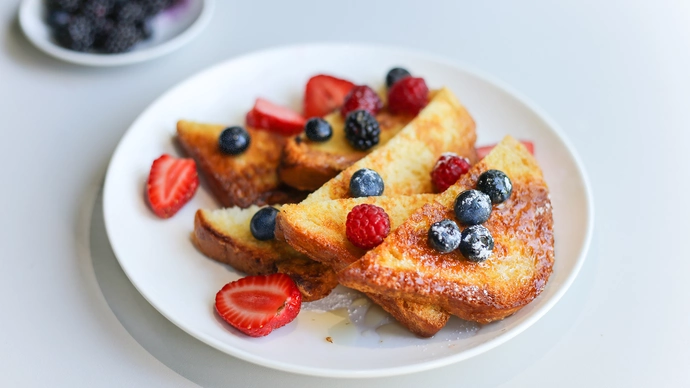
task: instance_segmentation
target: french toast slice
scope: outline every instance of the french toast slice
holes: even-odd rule
[[[403,223],[413,212],[427,203],[432,201],[438,194],[417,194],[407,196],[387,197],[383,196],[330,200],[307,204],[286,205],[281,208],[277,230],[280,236],[289,242],[294,249],[307,255],[318,261],[331,266],[335,271],[339,271],[362,257],[367,251],[353,245],[346,237],[346,225],[347,216],[352,208],[360,204],[371,204],[383,208],[389,216],[391,231]]]
[[[463,319],[486,323],[505,318],[530,302],[542,291],[552,271],[554,255],[553,220],[548,189],[537,162],[522,144],[508,136],[456,183],[435,199],[414,212],[412,216],[388,236],[381,245],[368,252],[359,260],[338,273],[338,278],[343,285],[365,292],[375,293],[417,302],[440,305],[443,309]],[[443,219],[455,219],[453,207],[455,199],[460,192],[474,188],[479,174],[490,169],[502,170],[511,179],[513,186],[511,197],[501,204],[494,206],[489,220],[483,225],[492,233],[495,245],[491,256],[485,262],[477,263],[465,259],[457,250],[443,255],[427,245],[428,227]]]
[[[195,160],[216,199],[225,207],[237,206],[245,208],[253,204],[261,205],[266,204],[300,202],[307,194],[280,183],[277,173],[277,168],[280,161],[280,154],[288,138],[270,132],[246,127],[251,137],[250,147],[243,153],[236,156],[223,154],[218,147],[219,134],[228,126],[209,124],[204,124],[182,120],[177,123],[177,137],[184,151]]]
[[[339,111],[332,113],[324,118],[331,126],[333,130],[332,137],[326,142],[314,142],[309,140],[303,135],[298,135],[287,140],[283,149],[283,153],[278,170],[279,178],[288,185],[298,189],[312,191],[317,189],[355,162],[386,143],[408,124],[415,117],[408,115],[395,115],[384,109],[376,117],[380,127],[381,131],[379,144],[368,151],[355,150],[347,141],[344,131],[344,119]]]
[[[384,196],[395,196],[435,192],[429,173],[443,152],[454,152],[469,159],[472,164],[477,160],[474,146],[476,141],[475,122],[465,108],[448,88],[442,88],[436,92],[425,108],[406,126],[398,134],[385,144],[350,166],[307,197],[301,204],[313,203],[324,200],[349,198],[349,184],[352,174],[363,167],[376,170],[385,182]]]
[[[476,139],[475,122],[449,89],[443,88],[437,92],[427,106],[402,130],[386,144],[353,164],[310,195],[299,204],[283,206],[277,218],[277,234],[294,247],[316,260],[328,263],[338,269],[349,264],[364,253],[349,246],[349,242],[343,241],[344,233],[336,238],[337,233],[331,233],[331,238],[320,237],[317,229],[303,230],[301,222],[310,214],[308,207],[329,200],[347,198],[350,178],[354,172],[362,168],[371,168],[378,172],[385,182],[384,196],[395,197],[433,192],[430,172],[441,154],[445,152],[454,152],[476,161],[474,145]],[[411,331],[421,337],[430,337],[440,330],[447,322],[449,315],[437,306],[410,302],[403,299],[368,293],[369,297]],[[415,209],[416,202],[408,210],[410,215]]]
[[[242,209],[235,207],[210,211],[201,209],[196,212],[192,239],[196,247],[206,256],[222,263],[228,264],[237,270],[250,275],[270,274],[278,272],[287,274],[295,281],[302,294],[304,301],[311,301],[320,299],[328,295],[337,284],[335,273],[330,267],[312,260],[296,251],[288,245],[281,241],[261,241],[254,238],[250,231],[250,222],[252,217],[261,207],[253,205],[248,208]]]
[[[283,206],[280,214],[290,219],[292,223],[288,230],[289,236],[284,236],[284,231],[278,228],[277,233],[283,233],[282,237],[288,239],[296,250],[305,254],[337,271],[362,257],[366,251],[355,246],[346,239],[345,224],[348,214],[354,206],[364,203],[376,205],[383,208],[389,216],[392,231],[399,226],[418,208],[433,199],[438,194],[418,194],[409,196],[352,198],[323,201],[306,205]],[[394,299],[370,293],[366,295],[375,303],[381,306],[412,332],[423,337],[430,337],[440,330],[447,322],[449,315],[439,307],[414,303],[398,298]]]

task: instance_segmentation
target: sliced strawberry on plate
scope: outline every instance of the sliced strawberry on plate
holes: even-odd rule
[[[164,154],[153,162],[147,183],[146,195],[151,208],[156,215],[162,218],[168,218],[172,216],[185,204],[192,198],[198,186],[199,182],[195,163],[193,159],[180,159]]]
[[[306,120],[299,114],[290,109],[273,103],[263,98],[257,98],[254,106],[251,111],[247,113],[246,118],[247,125],[258,129],[263,129],[285,135],[294,135],[303,131]]]
[[[216,294],[215,307],[219,315],[228,323],[245,334],[254,337],[265,336],[275,329],[283,326],[295,319],[301,309],[301,293],[291,278],[284,274],[250,276],[228,283]]]
[[[347,95],[355,85],[351,82],[328,75],[316,75],[307,82],[305,90],[304,103],[304,114],[306,118],[318,117],[322,117],[328,114],[342,106]]]
[[[478,147],[476,149],[477,156],[479,160],[483,159],[495,146],[497,144],[493,144],[493,145]],[[534,146],[532,142],[530,141],[524,140],[519,141],[524,145],[531,154],[534,155]]]

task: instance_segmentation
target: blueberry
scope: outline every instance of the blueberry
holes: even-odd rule
[[[307,137],[312,141],[317,142],[323,142],[329,140],[333,134],[333,130],[330,124],[326,121],[320,118],[316,117],[308,120],[305,126],[305,133]]]
[[[477,190],[467,190],[458,195],[455,202],[454,209],[457,218],[462,224],[469,225],[475,225],[484,223],[489,219],[492,208],[491,198],[486,194]]]
[[[265,241],[275,239],[276,216],[279,211],[271,206],[260,209],[252,218],[250,224],[250,230],[253,236],[258,240]]]
[[[434,249],[442,253],[448,253],[458,248],[461,238],[461,233],[456,223],[448,218],[432,224],[428,232],[428,244]]]
[[[346,138],[353,147],[359,150],[367,150],[379,143],[381,130],[378,122],[374,116],[369,112],[365,110],[356,110],[349,113],[346,118],[344,131],[345,131]]]
[[[477,183],[477,189],[487,194],[491,199],[494,204],[502,203],[509,198],[512,192],[512,183],[509,177],[501,171],[497,170],[488,170],[479,176]]]
[[[462,231],[459,247],[460,252],[469,260],[475,262],[481,262],[487,259],[491,254],[494,247],[493,237],[488,229],[481,225],[475,225],[469,227]]]
[[[219,147],[222,153],[233,155],[237,155],[242,153],[247,150],[251,142],[251,139],[248,132],[242,127],[235,126],[227,128],[220,134],[219,141]]]
[[[363,168],[354,173],[351,178],[349,188],[351,196],[356,198],[357,197],[380,196],[384,190],[384,183],[380,175],[374,170]]]
[[[388,88],[389,88],[398,81],[406,77],[411,76],[410,72],[403,68],[397,67],[392,69],[387,73],[386,80],[386,84]]]

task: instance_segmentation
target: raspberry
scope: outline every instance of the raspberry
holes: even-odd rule
[[[392,113],[397,114],[401,113],[415,115],[427,105],[429,90],[423,78],[411,77],[405,77],[392,85],[389,90],[388,99],[389,108]]]
[[[359,85],[361,86],[356,86],[349,92],[345,98],[344,103],[341,109],[341,113],[344,118],[347,114],[355,110],[365,110],[369,112],[373,115],[376,115],[383,107],[383,103],[376,92],[366,85]]]
[[[431,173],[432,181],[439,192],[442,192],[455,183],[463,174],[467,173],[471,166],[468,159],[453,153],[444,153],[438,160]]]
[[[390,231],[390,220],[384,209],[374,205],[366,204],[361,204],[354,207],[347,216],[346,225],[346,235],[349,241],[354,245],[363,249],[370,249],[375,247],[380,244]]]

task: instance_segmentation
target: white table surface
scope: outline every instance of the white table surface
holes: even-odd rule
[[[319,2],[219,1],[211,24],[195,41],[174,54],[145,64],[100,70],[72,65],[49,58],[31,46],[19,30],[16,18],[18,1],[0,1],[0,161],[4,171],[1,198],[2,266],[0,273],[0,386],[184,386],[417,387],[447,386],[566,387],[690,386],[690,256],[686,245],[690,237],[688,197],[690,190],[690,2],[678,1],[453,1]],[[118,265],[104,231],[99,192],[110,155],[127,126],[156,97],[181,80],[213,63],[261,48],[309,41],[370,42],[409,47],[439,54],[495,75],[535,101],[560,124],[580,153],[590,177],[595,200],[596,223],[591,250],[579,276],[562,300],[539,322],[509,342],[472,359],[433,371],[383,379],[343,380],[306,377],[266,369],[232,358],[190,337],[160,315],[137,293]]]

